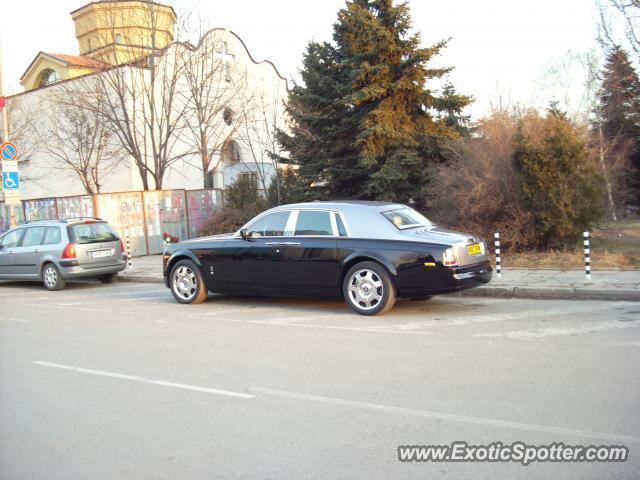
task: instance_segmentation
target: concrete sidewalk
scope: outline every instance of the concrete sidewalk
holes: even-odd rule
[[[583,270],[579,269],[556,270],[550,269],[519,269],[503,268],[502,278],[497,278],[494,271],[494,278],[489,285],[465,291],[460,294],[471,296],[483,296],[507,298],[556,299],[621,300],[640,301],[640,270],[625,270],[613,269],[593,270],[591,280],[587,281]],[[120,273],[120,280],[145,283],[162,283],[162,257],[158,255],[133,258],[132,268]]]

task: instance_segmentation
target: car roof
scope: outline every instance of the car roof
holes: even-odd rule
[[[315,209],[348,210],[371,209],[378,211],[383,211],[392,208],[400,208],[405,206],[401,204],[379,201],[353,200],[342,200],[338,201],[322,201],[306,202],[283,205],[273,208],[276,209],[298,209],[302,210],[307,209]]]

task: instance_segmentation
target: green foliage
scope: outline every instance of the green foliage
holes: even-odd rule
[[[602,75],[603,80],[601,89],[599,93],[599,111],[603,136],[608,146],[608,154],[610,158],[616,156],[623,157],[629,171],[624,176],[631,193],[636,198],[631,202],[640,205],[640,81],[624,50],[615,45],[608,54]]]
[[[534,246],[546,248],[561,247],[572,244],[579,239],[583,229],[589,227],[602,216],[603,184],[589,157],[589,153],[575,128],[565,116],[555,108],[548,112],[543,124],[542,138],[538,140],[526,134],[520,129],[515,138],[514,160],[519,182],[520,194],[524,206],[529,212],[533,221]]]
[[[305,181],[290,167],[279,172],[279,178],[274,176],[269,186],[267,194],[267,200],[270,206],[275,206],[301,202],[311,200],[307,194],[308,189]]]
[[[334,29],[334,44],[310,42],[304,57],[302,75],[304,85],[297,85],[291,90],[287,105],[288,114],[292,120],[289,133],[279,132],[280,142],[300,168],[299,175],[313,187],[314,196],[325,197],[374,199],[407,202],[416,198],[422,190],[428,165],[442,161],[447,154],[443,146],[449,140],[467,133],[467,118],[460,113],[472,101],[469,97],[457,94],[451,84],[446,87],[442,96],[435,95],[427,86],[428,81],[442,77],[451,70],[447,68],[428,68],[427,64],[446,46],[445,41],[428,48],[421,48],[419,36],[411,33],[411,20],[407,4],[395,4],[390,0],[350,0],[339,13]]]
[[[242,175],[237,178],[236,182],[225,190],[225,200],[223,208],[213,213],[200,231],[200,235],[210,235],[233,232],[239,228],[249,220],[267,208],[267,200],[259,193],[257,182],[248,175]]]

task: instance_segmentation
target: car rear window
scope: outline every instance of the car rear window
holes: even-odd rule
[[[69,235],[72,242],[79,244],[85,244],[105,242],[116,241],[120,239],[106,222],[97,222],[95,223],[81,223],[72,225],[68,227]]]
[[[333,236],[333,231],[330,218],[330,212],[320,211],[309,211],[301,210],[298,215],[294,236]]]
[[[407,207],[381,212],[384,217],[400,230],[423,226],[430,226],[432,223],[425,217],[416,211]]]

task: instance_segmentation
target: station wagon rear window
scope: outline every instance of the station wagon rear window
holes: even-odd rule
[[[80,223],[68,227],[69,232],[72,242],[80,244],[85,244],[116,241],[120,239],[119,238],[107,223],[97,222],[99,223]]]
[[[425,217],[416,211],[407,207],[381,212],[383,216],[389,220],[397,228],[401,230],[410,228],[426,226],[430,226],[431,222]]]

